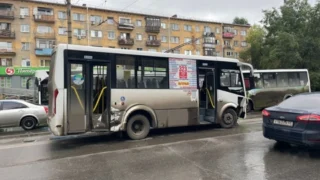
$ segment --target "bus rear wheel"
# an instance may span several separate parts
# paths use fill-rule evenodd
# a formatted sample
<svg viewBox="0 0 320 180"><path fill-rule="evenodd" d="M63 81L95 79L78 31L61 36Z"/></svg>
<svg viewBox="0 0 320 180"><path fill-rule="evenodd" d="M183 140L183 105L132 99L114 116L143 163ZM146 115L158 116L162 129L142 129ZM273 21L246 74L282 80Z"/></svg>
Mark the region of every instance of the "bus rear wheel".
<svg viewBox="0 0 320 180"><path fill-rule="evenodd" d="M221 127L226 128L231 128L235 126L237 122L238 117L236 111L230 108L227 109L223 112L222 117L220 123Z"/></svg>
<svg viewBox="0 0 320 180"><path fill-rule="evenodd" d="M137 140L144 139L149 134L150 128L150 124L148 118L143 115L133 115L129 120L127 124L127 134L129 138L133 140Z"/></svg>

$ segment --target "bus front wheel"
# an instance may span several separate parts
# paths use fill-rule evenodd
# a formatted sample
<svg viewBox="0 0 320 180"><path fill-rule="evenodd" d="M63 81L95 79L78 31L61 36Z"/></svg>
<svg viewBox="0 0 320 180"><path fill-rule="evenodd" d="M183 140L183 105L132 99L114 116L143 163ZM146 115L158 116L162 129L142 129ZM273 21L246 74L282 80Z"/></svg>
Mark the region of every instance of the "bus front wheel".
<svg viewBox="0 0 320 180"><path fill-rule="evenodd" d="M236 125L238 117L236 111L230 108L227 109L223 112L222 117L220 123L221 127L226 128L231 128L235 126L233 125Z"/></svg>
<svg viewBox="0 0 320 180"><path fill-rule="evenodd" d="M129 120L127 124L127 134L129 138L133 140L137 140L144 139L149 134L150 128L150 124L148 118L143 115L133 115Z"/></svg>

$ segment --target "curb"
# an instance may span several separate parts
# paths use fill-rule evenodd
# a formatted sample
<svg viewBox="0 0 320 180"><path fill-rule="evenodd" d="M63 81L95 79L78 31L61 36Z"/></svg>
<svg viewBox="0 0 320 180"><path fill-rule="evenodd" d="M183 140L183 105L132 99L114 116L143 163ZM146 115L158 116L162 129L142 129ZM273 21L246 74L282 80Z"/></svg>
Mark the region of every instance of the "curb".
<svg viewBox="0 0 320 180"><path fill-rule="evenodd" d="M30 133L16 134L12 135L8 135L0 136L0 140L3 139L15 138L24 137L31 137L36 136L47 135L52 134L48 131L44 132Z"/></svg>

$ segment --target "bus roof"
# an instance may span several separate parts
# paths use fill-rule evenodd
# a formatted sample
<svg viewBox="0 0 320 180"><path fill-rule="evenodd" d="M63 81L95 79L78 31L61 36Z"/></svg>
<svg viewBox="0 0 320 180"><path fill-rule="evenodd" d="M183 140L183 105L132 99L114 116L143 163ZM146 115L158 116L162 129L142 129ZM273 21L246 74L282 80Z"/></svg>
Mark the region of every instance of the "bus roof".
<svg viewBox="0 0 320 180"><path fill-rule="evenodd" d="M89 46L77 45L63 44L59 44L56 49L60 49L64 50L64 49L81 51L98 52L109 53L113 53L127 55L137 55L158 57L177 58L193 59L197 60L201 59L202 60L214 61L229 62L239 63L240 62L238 59L228 58L213 56L198 56L192 55L174 54L170 53L150 52L146 51L130 50L119 49L103 47L97 47Z"/></svg>
<svg viewBox="0 0 320 180"><path fill-rule="evenodd" d="M262 70L254 69L254 73L269 73L284 72L308 72L308 69L264 69ZM249 70L245 70L244 72L243 70L243 73L247 73L251 72Z"/></svg>

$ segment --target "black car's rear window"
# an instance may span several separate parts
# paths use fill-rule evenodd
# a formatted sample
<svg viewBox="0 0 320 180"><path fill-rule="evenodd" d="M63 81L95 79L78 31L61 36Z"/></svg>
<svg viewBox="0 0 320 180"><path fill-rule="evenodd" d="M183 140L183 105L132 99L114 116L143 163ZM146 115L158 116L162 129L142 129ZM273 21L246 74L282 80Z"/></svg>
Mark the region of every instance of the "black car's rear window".
<svg viewBox="0 0 320 180"><path fill-rule="evenodd" d="M314 95L308 94L310 95L302 95L294 96L286 100L285 100L278 105L278 106L282 108L299 109L311 109L320 107L320 95L318 94Z"/></svg>

